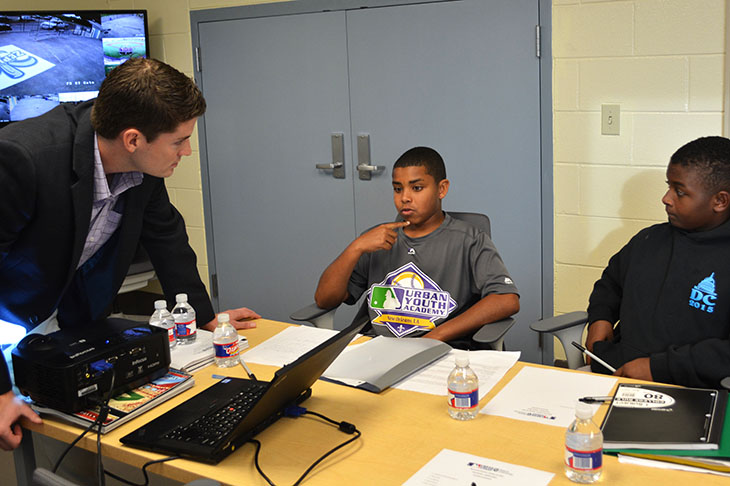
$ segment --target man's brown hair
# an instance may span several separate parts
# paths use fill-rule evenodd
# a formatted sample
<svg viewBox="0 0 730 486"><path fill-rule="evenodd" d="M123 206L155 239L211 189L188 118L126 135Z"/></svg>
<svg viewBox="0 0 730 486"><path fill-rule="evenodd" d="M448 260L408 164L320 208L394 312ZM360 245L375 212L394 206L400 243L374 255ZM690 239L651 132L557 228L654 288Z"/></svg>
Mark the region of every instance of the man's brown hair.
<svg viewBox="0 0 730 486"><path fill-rule="evenodd" d="M201 92L192 79L167 64L153 59L141 58L133 58L112 69L102 84L91 113L91 122L95 131L103 138L114 139L125 129L134 128L138 130L144 135L148 142L152 142L159 134L172 132L182 123L201 116L206 111L206 103Z"/></svg>

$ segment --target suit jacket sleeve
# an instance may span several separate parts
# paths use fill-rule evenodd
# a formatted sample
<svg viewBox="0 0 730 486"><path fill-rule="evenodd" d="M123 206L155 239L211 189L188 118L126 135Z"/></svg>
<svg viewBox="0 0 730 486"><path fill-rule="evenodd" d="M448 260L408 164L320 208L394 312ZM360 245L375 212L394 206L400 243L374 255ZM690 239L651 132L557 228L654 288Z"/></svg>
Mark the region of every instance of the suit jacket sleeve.
<svg viewBox="0 0 730 486"><path fill-rule="evenodd" d="M202 326L212 320L215 316L208 293L200 278L197 268L197 258L189 243L183 218L170 201L163 180L157 178L154 190L145 209L140 241L147 252L154 267L169 305L173 305L176 293L187 293L189 302L195 310L198 326Z"/></svg>

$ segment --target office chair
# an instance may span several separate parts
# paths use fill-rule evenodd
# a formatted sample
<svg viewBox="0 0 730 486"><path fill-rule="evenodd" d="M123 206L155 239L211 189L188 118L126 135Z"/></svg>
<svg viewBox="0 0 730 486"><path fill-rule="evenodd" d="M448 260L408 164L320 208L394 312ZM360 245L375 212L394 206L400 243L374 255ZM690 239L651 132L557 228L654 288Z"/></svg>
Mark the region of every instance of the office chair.
<svg viewBox="0 0 730 486"><path fill-rule="evenodd" d="M154 268L146 252L142 246L138 246L137 250L118 294L130 292L145 287L155 276Z"/></svg>
<svg viewBox="0 0 730 486"><path fill-rule="evenodd" d="M514 319L510 317L493 323L487 324L473 334L472 339L476 348L485 349L504 350L504 337L514 323ZM295 321L311 323L315 327L330 329L334 329L334 321L335 311L339 306L328 309L319 308L315 303L291 313L290 318ZM491 224L489 219L485 214L465 212L447 212L452 218L464 221L474 225L491 236ZM363 301L353 321L362 318L367 314L367 303ZM399 215L396 221L403 220Z"/></svg>
<svg viewBox="0 0 730 486"><path fill-rule="evenodd" d="M31 481L31 486L80 486L75 483L67 480L60 476L44 468L35 468ZM199 479L188 483L184 486L220 486L220 482L209 479Z"/></svg>
<svg viewBox="0 0 730 486"><path fill-rule="evenodd" d="M531 329L539 333L550 333L559 339L564 349L567 360L568 368L573 369L577 369L586 365L582 352L570 344L573 341L581 343L584 329L587 324L588 316L587 312L583 311L577 311L562 315L546 318L530 324ZM553 363L542 363L549 365L554 365L554 355L553 357Z"/></svg>

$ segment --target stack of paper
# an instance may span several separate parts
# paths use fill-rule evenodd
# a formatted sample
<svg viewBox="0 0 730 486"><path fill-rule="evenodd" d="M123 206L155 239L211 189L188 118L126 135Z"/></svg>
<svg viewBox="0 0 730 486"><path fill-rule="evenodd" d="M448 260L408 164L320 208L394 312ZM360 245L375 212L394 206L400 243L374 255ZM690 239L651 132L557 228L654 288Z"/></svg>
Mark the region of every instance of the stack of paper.
<svg viewBox="0 0 730 486"><path fill-rule="evenodd" d="M617 391L611 408L603 424L605 452L617 454L625 461L660 467L692 467L698 471L722 474L730 474L730 421L727 417L730 405L727 401L727 392L705 389L672 387L650 384L622 384Z"/></svg>
<svg viewBox="0 0 730 486"><path fill-rule="evenodd" d="M112 398L108 404L110 410L101 428L102 434L112 430L150 409L188 389L193 386L194 380L190 374L170 369L166 375L151 382ZM52 409L31 401L31 407L39 413L51 415L85 428L94 423L99 416L99 408L97 407L70 414Z"/></svg>
<svg viewBox="0 0 730 486"><path fill-rule="evenodd" d="M215 352L213 346L213 333L203 329L197 329L197 339L191 344L182 345L178 344L175 348L171 349L171 367L177 369L190 373L197 371L213 363L215 356ZM248 348L248 340L243 336L239 335L239 351Z"/></svg>

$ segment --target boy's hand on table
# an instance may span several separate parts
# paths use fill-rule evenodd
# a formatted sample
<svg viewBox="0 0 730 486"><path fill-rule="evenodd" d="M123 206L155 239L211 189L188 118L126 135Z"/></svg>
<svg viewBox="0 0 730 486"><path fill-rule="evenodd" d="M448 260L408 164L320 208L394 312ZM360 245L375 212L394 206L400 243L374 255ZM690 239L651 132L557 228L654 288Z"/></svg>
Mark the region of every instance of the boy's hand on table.
<svg viewBox="0 0 730 486"><path fill-rule="evenodd" d="M616 370L613 374L615 376L619 376L650 381L654 381L651 373L650 364L650 358L647 357L643 358L638 358L628 362Z"/></svg>

